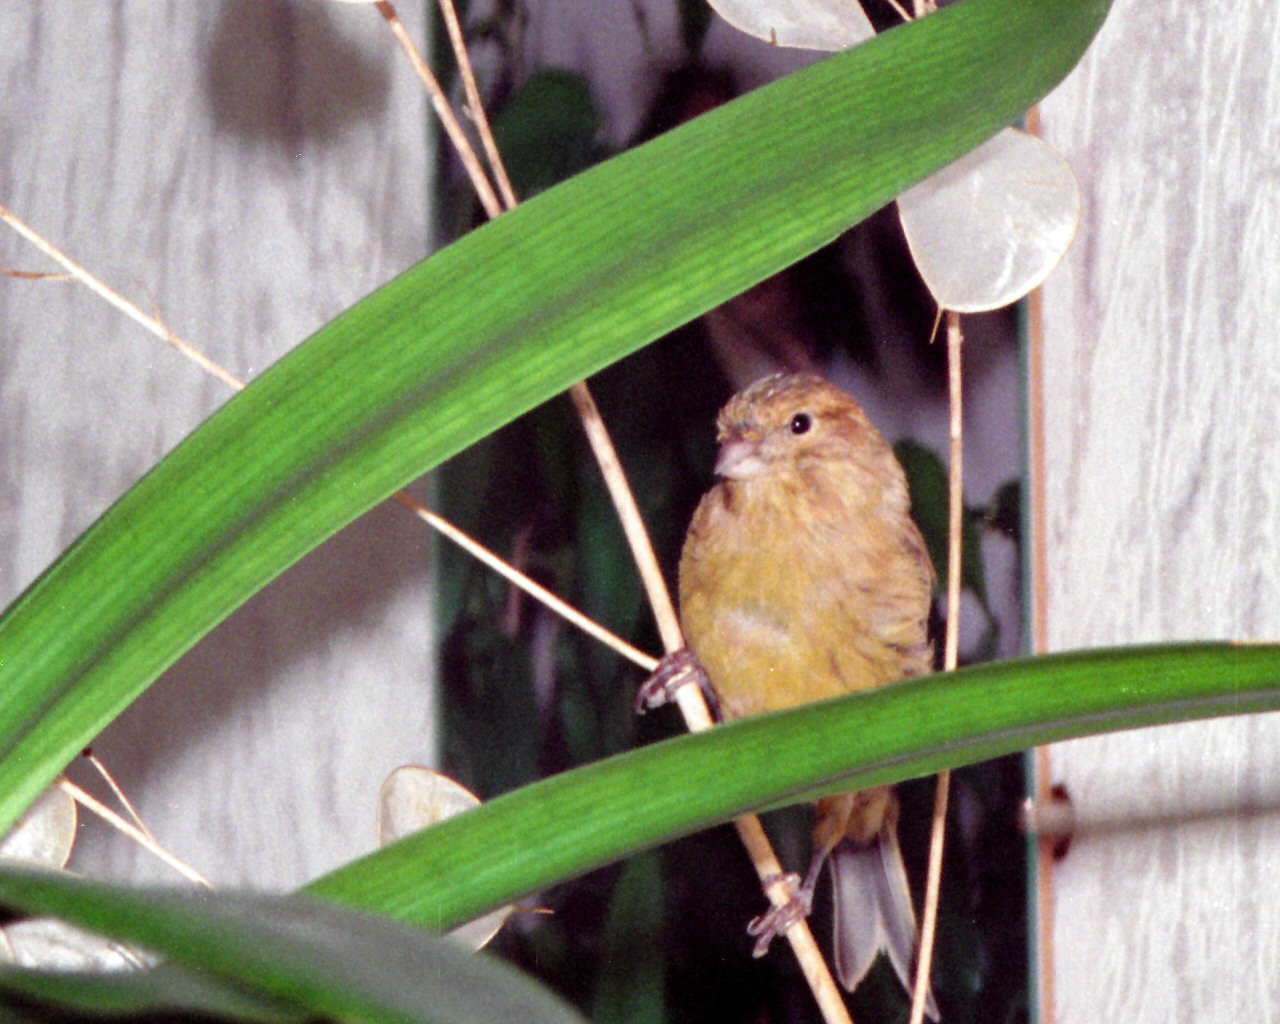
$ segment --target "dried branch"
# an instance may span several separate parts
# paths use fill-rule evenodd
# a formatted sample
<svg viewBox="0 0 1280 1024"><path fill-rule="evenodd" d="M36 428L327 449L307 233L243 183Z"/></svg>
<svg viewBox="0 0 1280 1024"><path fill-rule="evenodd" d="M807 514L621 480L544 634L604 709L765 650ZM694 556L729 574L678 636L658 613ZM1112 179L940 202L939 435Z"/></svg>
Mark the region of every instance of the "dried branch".
<svg viewBox="0 0 1280 1024"><path fill-rule="evenodd" d="M665 650L669 653L683 647L683 639L672 600L661 573L648 534L606 428L585 382L579 382L569 390L617 511L662 636ZM846 1006L805 920L800 919L785 932L828 1024L853 1024ZM783 871L757 817L749 814L734 822L772 905L784 907L793 897L790 887L777 881ZM699 688L692 686L679 687L675 697L689 729L696 732L710 727L715 723ZM470 79L469 96L475 85L465 45L459 46L460 31L454 45L464 83ZM482 138L491 138L486 115L478 99L472 102L472 115ZM508 178L496 146L488 156L500 181ZM439 0L443 9L453 8L452 0ZM446 14L446 23L456 20L456 14ZM508 202L515 204L513 193Z"/></svg>
<svg viewBox="0 0 1280 1024"><path fill-rule="evenodd" d="M947 311L948 372L950 408L948 560L946 620L944 646L944 670L953 671L957 668L962 560L963 491L962 398L961 352L963 339L959 314ZM929 986L937 922L946 816L951 778L951 771L942 771L937 777L931 829L919 956L909 1024L922 1024Z"/></svg>

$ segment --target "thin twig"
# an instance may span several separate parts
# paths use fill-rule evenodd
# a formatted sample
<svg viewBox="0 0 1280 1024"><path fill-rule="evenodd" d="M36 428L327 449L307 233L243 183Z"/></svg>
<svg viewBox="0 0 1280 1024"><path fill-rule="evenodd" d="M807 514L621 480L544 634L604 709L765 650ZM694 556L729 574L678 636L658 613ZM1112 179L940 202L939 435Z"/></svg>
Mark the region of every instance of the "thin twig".
<svg viewBox="0 0 1280 1024"><path fill-rule="evenodd" d="M433 107L460 158L484 209L490 218L497 217L503 208L453 111L448 99L434 74L410 36L391 3L386 0L379 0L374 5L388 24L391 31L405 53L427 92Z"/></svg>
<svg viewBox="0 0 1280 1024"><path fill-rule="evenodd" d="M959 620L962 565L963 492L962 393L961 352L963 339L959 314L948 310L947 319L948 368L950 404L949 439L949 490L947 618L944 652L944 670L954 672L958 663Z"/></svg>
<svg viewBox="0 0 1280 1024"><path fill-rule="evenodd" d="M465 108L476 127L492 173L507 209L513 209L518 202L489 124L479 92L466 44L455 7L452 0L438 0L462 81L467 102Z"/></svg>
<svg viewBox="0 0 1280 1024"><path fill-rule="evenodd" d="M659 631L665 650L672 652L684 645L677 615L642 518L606 427L586 383L577 383L570 390L571 397L601 469L635 559L640 576L650 599Z"/></svg>
<svg viewBox="0 0 1280 1024"><path fill-rule="evenodd" d="M86 749L83 755L97 771L120 803L126 810L139 830L151 841L158 844L154 836L122 789L102 762L90 750Z"/></svg>
<svg viewBox="0 0 1280 1024"><path fill-rule="evenodd" d="M71 274L63 273L24 271L0 265L0 275L17 279L37 281L65 282L74 280Z"/></svg>
<svg viewBox="0 0 1280 1024"><path fill-rule="evenodd" d="M1044 318L1042 291L1036 288L1028 298L1028 329L1027 392L1029 504L1025 534L1028 551L1026 561L1031 580L1031 623L1030 634L1032 653L1043 654L1049 650L1046 529L1045 454ZM1036 975L1039 980L1037 999L1042 1024L1053 1024L1056 1015L1054 928L1054 872L1053 842L1043 835L1037 845L1036 866ZM1037 803L1046 804L1051 799L1052 775L1048 746L1035 748L1033 770ZM1033 134L1039 134L1039 108L1034 108L1027 114L1026 129Z"/></svg>
<svg viewBox="0 0 1280 1024"><path fill-rule="evenodd" d="M72 277L89 288L110 304L143 326L206 371L238 391L245 386L226 370L176 336L158 319L148 315L93 276L52 245L7 209L0 205L0 218L32 244L66 269Z"/></svg>
<svg viewBox="0 0 1280 1024"><path fill-rule="evenodd" d="M155 856L194 883L211 889L214 887L196 871L163 848L151 837L104 805L98 800L64 777L59 777L57 784L77 802L102 818L150 852Z"/></svg>
<svg viewBox="0 0 1280 1024"><path fill-rule="evenodd" d="M929 345L932 346L937 339L946 311L940 305L936 311L935 316L929 334Z"/></svg>
<svg viewBox="0 0 1280 1024"><path fill-rule="evenodd" d="M888 0L889 4L897 14L901 17L904 22L909 22L913 20L913 16L906 10L898 0Z"/></svg>
<svg viewBox="0 0 1280 1024"><path fill-rule="evenodd" d="M925 1007L928 997L937 922L942 862L945 834L945 819L949 797L951 770L944 770L937 775L928 859L926 885L917 973L914 982L909 1024L922 1024Z"/></svg>
<svg viewBox="0 0 1280 1024"><path fill-rule="evenodd" d="M393 499L478 560L580 629L648 672L652 672L659 665L657 659L639 650L606 629L567 603L515 568L443 518L426 508L403 492L398 492Z"/></svg>
<svg viewBox="0 0 1280 1024"><path fill-rule="evenodd" d="M842 995L806 921L800 918L783 933L789 942L825 1021L829 1024L854 1024ZM794 897L794 892L782 879L783 871L758 817L754 815L744 815L734 820L735 828L765 888L766 895L774 907L785 907ZM683 686L679 691L700 690L694 686ZM698 699L703 700L699 691Z"/></svg>
<svg viewBox="0 0 1280 1024"><path fill-rule="evenodd" d="M963 516L962 380L961 365L962 335L959 314L947 311L948 374L950 399L949 504L947 586L947 608L944 647L944 670L953 672L957 666L960 606L961 548ZM951 778L950 771L942 771L937 778L930 841L919 960L913 993L910 1024L921 1024L928 991L937 922L946 816Z"/></svg>
<svg viewBox="0 0 1280 1024"><path fill-rule="evenodd" d="M637 505L603 420L585 382L580 382L570 387L570 394L624 530L656 620L665 651L679 650L683 643L677 615ZM487 115L479 101L468 52L459 27L453 45L463 82L470 82L467 95L476 94L472 113L481 137L492 139ZM682 687L677 693L677 700L691 731L711 727L714 721L701 695L692 687ZM490 154L490 162L499 181L509 181L501 155L494 146ZM439 0L447 23L458 25L452 0ZM509 188L503 192L512 207L518 201Z"/></svg>
<svg viewBox="0 0 1280 1024"><path fill-rule="evenodd" d="M646 528L606 428L585 382L579 382L569 390L617 511L661 633L664 649L669 653L683 647L683 639L675 609L659 567ZM800 919L784 931L825 1019L831 1024L852 1024L852 1020L806 920ZM788 886L776 882L783 872L757 817L747 814L734 822L772 905L784 906L794 897ZM714 720L699 687L683 686L676 691L676 700L689 730L695 732L712 727ZM466 47L454 46L463 80L473 77ZM488 134L487 116L478 102L473 112L482 139ZM507 177L501 158L495 147L490 157L498 180ZM452 6L452 0L440 0L442 7Z"/></svg>
<svg viewBox="0 0 1280 1024"><path fill-rule="evenodd" d="M685 646L676 611L637 504L600 413L585 382L579 382L569 390L614 504L655 617L665 651L669 653ZM690 731L697 732L713 727L714 719L699 687L684 686L676 689L675 698ZM756 864L761 880L775 877L778 873L773 867ZM772 863L777 863L770 849Z"/></svg>
<svg viewBox="0 0 1280 1024"><path fill-rule="evenodd" d="M654 612L665 650L672 651L683 645L678 619L640 513L603 420L586 384L580 382L570 387L570 393L620 519ZM449 32L459 72L464 82L472 115L508 209L518 204L503 161L494 141L487 115L480 100L469 55L452 0L438 0ZM701 701L707 727L713 723L705 702ZM691 710L695 719L701 718L696 707Z"/></svg>

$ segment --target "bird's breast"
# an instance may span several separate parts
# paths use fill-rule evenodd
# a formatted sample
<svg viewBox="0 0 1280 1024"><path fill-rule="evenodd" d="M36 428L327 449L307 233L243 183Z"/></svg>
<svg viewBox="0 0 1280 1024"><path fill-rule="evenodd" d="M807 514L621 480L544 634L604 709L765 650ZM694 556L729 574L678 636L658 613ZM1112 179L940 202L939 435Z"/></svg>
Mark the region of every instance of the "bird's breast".
<svg viewBox="0 0 1280 1024"><path fill-rule="evenodd" d="M906 587L892 577L895 564L902 562L902 546L894 542L890 525L840 506L813 507L813 488L780 487L778 481L724 481L705 496L690 527L680 565L681 616L688 643L706 669L729 716L734 717L781 709L880 685L919 670L904 663L903 645L927 651L925 628L929 597L928 588Z"/></svg>

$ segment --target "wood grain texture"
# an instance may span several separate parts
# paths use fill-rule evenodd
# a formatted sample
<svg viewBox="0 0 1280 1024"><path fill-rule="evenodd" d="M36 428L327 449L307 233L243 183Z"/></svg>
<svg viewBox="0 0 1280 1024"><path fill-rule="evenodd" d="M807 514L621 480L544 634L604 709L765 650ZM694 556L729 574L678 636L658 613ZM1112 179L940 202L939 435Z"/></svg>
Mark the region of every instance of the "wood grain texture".
<svg viewBox="0 0 1280 1024"><path fill-rule="evenodd" d="M431 153L424 100L379 17L369 8L300 0L231 0L213 5L116 0L88 5L59 1L0 6L0 201L145 309L153 301L171 328L243 378L252 376L351 303L426 253ZM248 604L172 670L95 744L163 843L219 883L280 889L303 881L374 846L374 799L381 779L399 764L433 755L431 635L425 533L402 513L382 507L309 557ZM7 603L116 497L229 396L223 388L77 285L0 280L0 603ZM130 844L87 826L72 866L99 876L176 880ZM46 270L34 252L7 230L0 238L0 263Z"/></svg>
<svg viewBox="0 0 1280 1024"><path fill-rule="evenodd" d="M1044 136L1067 156L1082 181L1085 212L1074 249L1044 290L1047 608L1051 649L1187 638L1274 638L1280 634L1280 478L1280 357L1271 326L1280 303L1280 192L1276 186L1276 155L1280 150L1280 22L1274 6L1255 1L1229 9L1184 1L1148 6L1121 0L1081 68L1042 107ZM1053 747L1051 781L1066 783L1082 820L1082 831L1053 877L1056 1019L1062 1024L1108 1021L1260 1022L1280 1020L1280 718L1260 716L1111 736Z"/></svg>

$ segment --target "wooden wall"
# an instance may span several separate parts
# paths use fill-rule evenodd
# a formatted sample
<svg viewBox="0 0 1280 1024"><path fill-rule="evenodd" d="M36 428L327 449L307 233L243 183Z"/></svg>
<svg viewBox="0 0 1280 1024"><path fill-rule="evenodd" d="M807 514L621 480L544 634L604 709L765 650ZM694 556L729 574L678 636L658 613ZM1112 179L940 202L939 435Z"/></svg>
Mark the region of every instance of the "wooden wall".
<svg viewBox="0 0 1280 1024"><path fill-rule="evenodd" d="M338 312L426 254L432 157L422 94L372 8L310 1L226 0L216 3L52 0L0 6L0 201L146 310L153 300L171 328L241 377L251 377ZM433 756L433 669L425 533L404 515L382 507L299 564L198 646L95 744L161 840L218 883L289 887L373 847L376 787L396 765ZM0 280L0 605L8 602L117 497L230 393L77 285ZM90 825L73 864L93 874L177 880L134 846ZM7 228L0 228L0 263L43 270L49 266Z"/></svg>
<svg viewBox="0 0 1280 1024"><path fill-rule="evenodd" d="M1256 1L1235 6L1119 1L1083 65L1042 107L1044 134L1074 165L1084 190L1085 214L1072 253L1044 289L1047 607L1050 649L1194 638L1273 639L1280 635L1280 354L1273 333L1280 297L1280 188L1276 183L1280 141L1280 20L1274 6ZM1050 780L1067 784L1083 826L1066 859L1053 872L1052 970L1059 1024L1193 1021L1199 1023L1277 1020L1280 999L1280 717L1264 716L1115 735L1053 747Z"/></svg>

